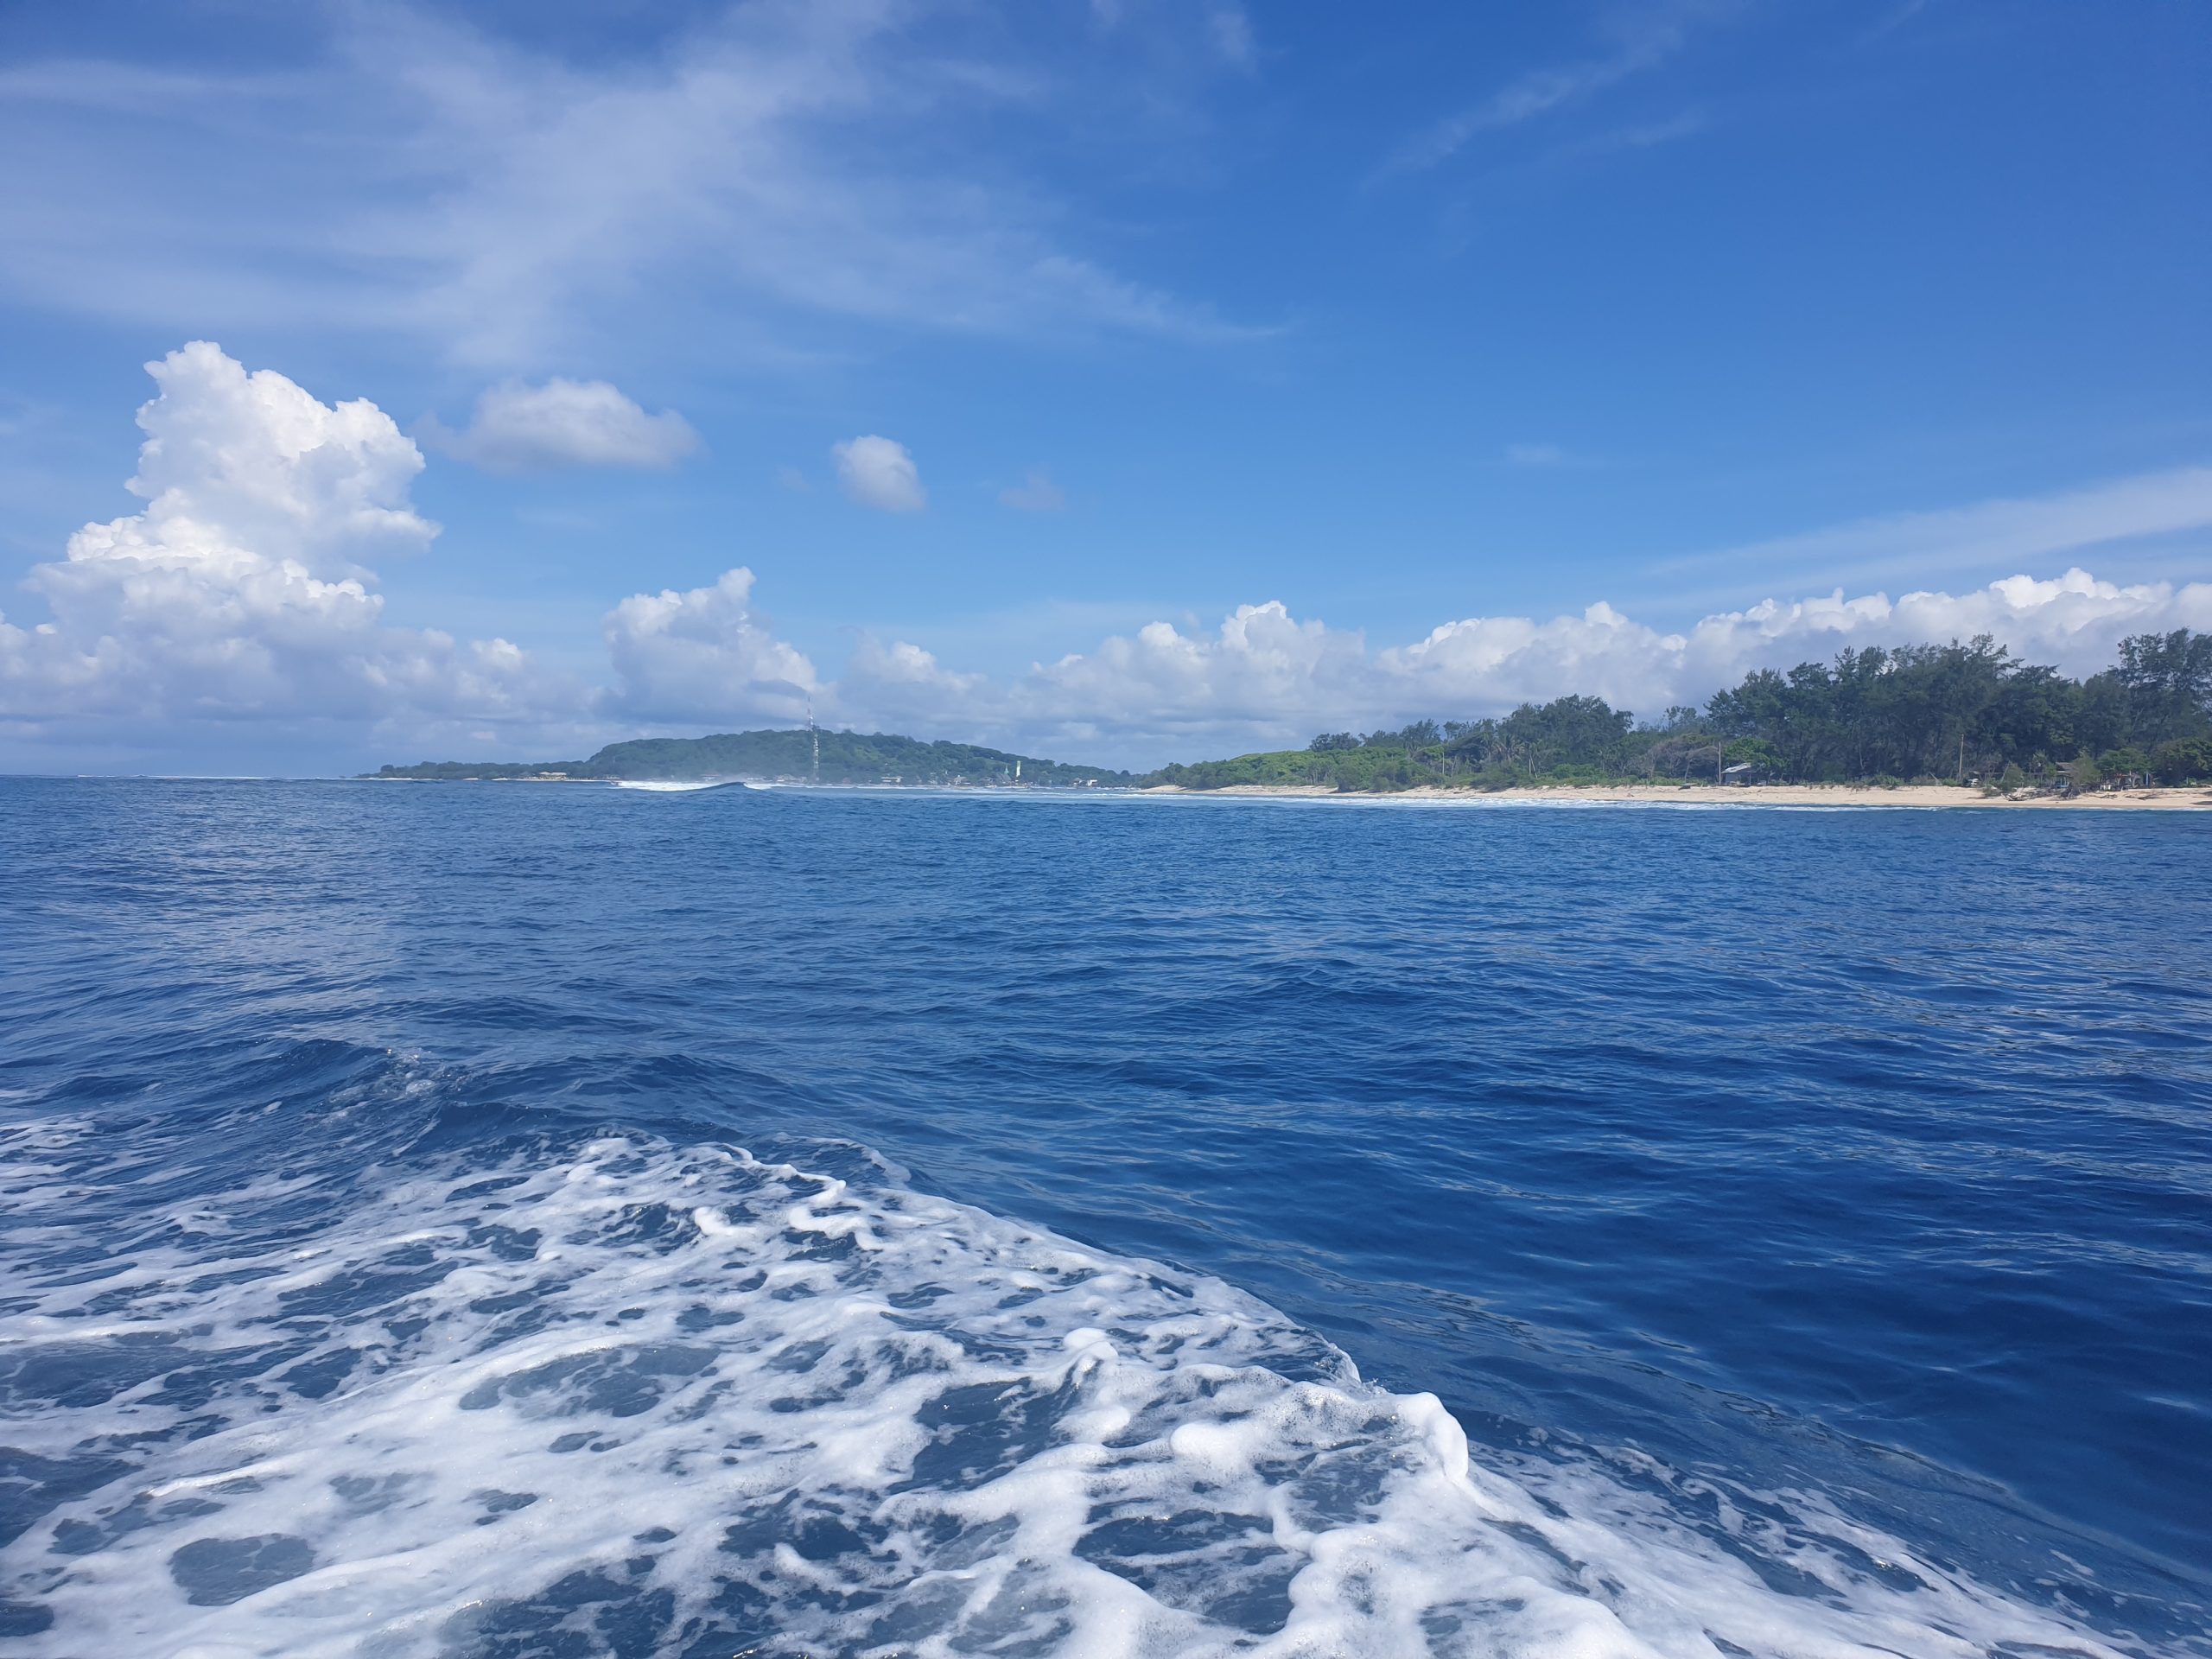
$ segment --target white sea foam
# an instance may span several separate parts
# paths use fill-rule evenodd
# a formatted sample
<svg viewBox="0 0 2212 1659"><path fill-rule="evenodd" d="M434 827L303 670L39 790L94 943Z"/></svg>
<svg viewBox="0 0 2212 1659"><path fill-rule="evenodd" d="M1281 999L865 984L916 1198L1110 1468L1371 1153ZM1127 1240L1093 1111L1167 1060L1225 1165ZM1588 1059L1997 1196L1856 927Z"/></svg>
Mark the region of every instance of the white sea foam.
<svg viewBox="0 0 2212 1659"><path fill-rule="evenodd" d="M6 1553L6 1596L52 1609L53 1625L21 1643L29 1655L275 1656L585 1652L1135 1656L1985 1656L2007 1643L2105 1659L2113 1651L2051 1614L2011 1603L1794 1494L1751 1510L1653 1465L1633 1483L1590 1460L1485 1467L1433 1396L1382 1392L1313 1335L1224 1284L1095 1250L883 1179L857 1186L729 1150L623 1136L366 1183L367 1199L268 1226L300 1193L273 1179L152 1215L88 1277L83 1260L16 1278L0 1335L16 1367L5 1440L59 1466L109 1459L106 1478L55 1506ZM10 1254L69 1245L71 1219L52 1194L12 1219ZM37 1181L67 1135L54 1128L0 1154Z"/></svg>

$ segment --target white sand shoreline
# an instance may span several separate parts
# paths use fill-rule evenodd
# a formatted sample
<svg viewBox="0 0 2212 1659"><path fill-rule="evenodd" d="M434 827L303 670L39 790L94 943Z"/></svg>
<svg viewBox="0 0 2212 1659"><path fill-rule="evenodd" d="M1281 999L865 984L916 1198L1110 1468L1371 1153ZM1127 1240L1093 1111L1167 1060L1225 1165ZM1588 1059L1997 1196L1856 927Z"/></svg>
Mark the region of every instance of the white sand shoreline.
<svg viewBox="0 0 2212 1659"><path fill-rule="evenodd" d="M1354 801L1417 800L1466 804L1707 805L1740 807L1819 807L1927 810L1953 808L2040 811L2126 810L2212 811L2212 788L2200 786L2099 791L2076 797L2037 795L2017 800L1956 785L1901 785L1891 788L1863 785L1773 785L1730 786L1702 785L1541 785L1484 791L1423 786L1389 794L1342 793L1326 786L1243 785L1208 790L1160 785L1141 793Z"/></svg>

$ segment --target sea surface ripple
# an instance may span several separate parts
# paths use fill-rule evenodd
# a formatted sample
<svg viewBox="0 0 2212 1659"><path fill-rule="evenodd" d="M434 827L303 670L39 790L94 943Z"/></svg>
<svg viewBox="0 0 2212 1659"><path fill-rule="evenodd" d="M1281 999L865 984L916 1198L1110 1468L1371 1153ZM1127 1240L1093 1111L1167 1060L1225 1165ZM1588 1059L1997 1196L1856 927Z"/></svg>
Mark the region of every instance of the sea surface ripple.
<svg viewBox="0 0 2212 1659"><path fill-rule="evenodd" d="M2183 815L1528 808L903 791L650 791L578 786L0 779L0 1641L30 1655L1019 1654L2212 1655L2212 829Z"/></svg>

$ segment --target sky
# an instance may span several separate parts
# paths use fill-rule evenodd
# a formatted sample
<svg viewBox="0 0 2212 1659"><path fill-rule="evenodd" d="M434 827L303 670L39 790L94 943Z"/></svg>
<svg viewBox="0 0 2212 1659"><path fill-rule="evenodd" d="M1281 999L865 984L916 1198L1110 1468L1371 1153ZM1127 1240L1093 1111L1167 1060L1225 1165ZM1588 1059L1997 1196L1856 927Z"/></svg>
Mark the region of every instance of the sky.
<svg viewBox="0 0 2212 1659"><path fill-rule="evenodd" d="M374 0L81 0L0 14L0 771L339 773L425 758L575 759L609 740L803 721L983 742L1072 760L1145 767L1586 691L1652 717L1741 677L1854 646L1992 634L2028 658L2092 672L2125 634L2212 622L2212 13L2197 0L1691 0L1370 8L1247 0L545 0L415 6Z"/></svg>

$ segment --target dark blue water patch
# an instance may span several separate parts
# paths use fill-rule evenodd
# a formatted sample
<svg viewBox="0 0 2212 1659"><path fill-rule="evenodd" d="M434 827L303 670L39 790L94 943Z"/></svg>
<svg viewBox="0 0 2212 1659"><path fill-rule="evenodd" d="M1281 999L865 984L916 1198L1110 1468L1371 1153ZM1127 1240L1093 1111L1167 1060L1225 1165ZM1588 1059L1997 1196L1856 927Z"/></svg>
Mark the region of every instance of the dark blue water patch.
<svg viewBox="0 0 2212 1659"><path fill-rule="evenodd" d="M0 1446L0 1547L11 1542L60 1502L92 1491L128 1471L129 1465L118 1460L85 1456L47 1457L19 1447Z"/></svg>
<svg viewBox="0 0 2212 1659"><path fill-rule="evenodd" d="M1285 1307L1394 1387L1437 1389L1482 1446L1632 1447L1755 1487L1813 1489L1995 1585L2099 1607L2115 1628L2201 1631L2212 1558L2212 822L2162 815L1339 810L1325 804L880 798L796 792L703 799L599 790L0 781L0 1116L88 1116L136 1161L131 1184L42 1198L111 1212L117 1251L194 1249L137 1218L251 1169L333 1205L362 1176L461 1150L492 1155L551 1122L774 1146L828 1135L878 1148L936 1190L1122 1250L1214 1271ZM227 1379L111 1343L5 1379L14 1410L77 1389L149 1387L183 1404ZM316 1294L314 1316L339 1325L436 1265L397 1251L369 1278ZM272 1400L339 1386L344 1361L262 1356ZM207 1594L292 1563L275 1542L207 1567ZM67 1273L18 1217L8 1259ZM563 1630L598 1629L595 1602L554 1599ZM658 1374L618 1364L591 1386L650 1390ZM513 1643L554 1611L512 1611Z"/></svg>
<svg viewBox="0 0 2212 1659"><path fill-rule="evenodd" d="M314 1553L305 1540L280 1534L200 1540L181 1548L170 1558L171 1574L192 1605L223 1606L305 1573L314 1567Z"/></svg>

